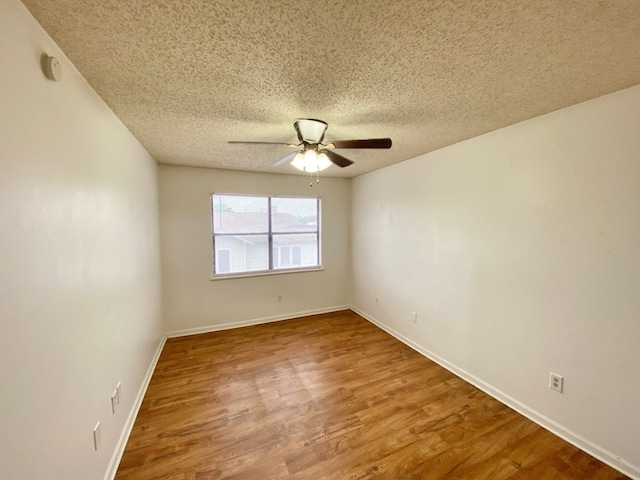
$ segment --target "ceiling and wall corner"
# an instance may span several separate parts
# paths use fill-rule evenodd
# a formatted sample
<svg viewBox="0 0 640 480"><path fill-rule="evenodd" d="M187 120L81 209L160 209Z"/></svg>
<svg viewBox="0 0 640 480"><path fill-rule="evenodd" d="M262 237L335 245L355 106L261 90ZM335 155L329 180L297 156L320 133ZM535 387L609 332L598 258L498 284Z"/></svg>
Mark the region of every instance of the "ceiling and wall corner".
<svg viewBox="0 0 640 480"><path fill-rule="evenodd" d="M295 141L293 122L298 117L319 118L328 122L327 140L391 137L395 143L390 151L339 151L357 163L344 169L331 167L322 175L353 177L478 135L640 83L640 4L635 0L600 2L541 0L526 3L519 0L432 0L356 0L345 2L322 0L218 0L133 2L120 0L23 0L25 4L108 105L159 163L279 173L297 173L290 165L275 167L271 164L291 151L285 147L229 145L228 140Z"/></svg>

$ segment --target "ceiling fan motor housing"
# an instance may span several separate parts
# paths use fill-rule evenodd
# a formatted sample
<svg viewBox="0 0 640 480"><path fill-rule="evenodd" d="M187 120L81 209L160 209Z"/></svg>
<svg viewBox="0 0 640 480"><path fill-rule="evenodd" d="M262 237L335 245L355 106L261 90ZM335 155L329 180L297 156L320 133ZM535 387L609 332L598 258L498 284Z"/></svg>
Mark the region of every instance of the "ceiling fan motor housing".
<svg viewBox="0 0 640 480"><path fill-rule="evenodd" d="M299 119L294 123L294 127L298 135L298 137L301 143L303 142L313 144L317 144L322 142L327 127L327 123L320 120L312 119Z"/></svg>

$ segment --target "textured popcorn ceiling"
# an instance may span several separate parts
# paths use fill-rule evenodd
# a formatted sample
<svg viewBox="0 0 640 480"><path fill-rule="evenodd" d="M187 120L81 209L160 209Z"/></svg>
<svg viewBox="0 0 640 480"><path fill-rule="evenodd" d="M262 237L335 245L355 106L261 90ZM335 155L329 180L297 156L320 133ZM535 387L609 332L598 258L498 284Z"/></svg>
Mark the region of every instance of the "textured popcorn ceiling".
<svg viewBox="0 0 640 480"><path fill-rule="evenodd" d="M327 140L391 136L394 144L391 150L338 150L357 163L345 169L332 166L325 175L353 177L505 126L640 83L640 0L547 0L341 0L214 0L23 0L26 6L128 128L160 163L282 173L297 173L290 165L274 167L270 163L291 152L286 146L228 145L227 140L294 141L293 121L303 116L328 121Z"/></svg>

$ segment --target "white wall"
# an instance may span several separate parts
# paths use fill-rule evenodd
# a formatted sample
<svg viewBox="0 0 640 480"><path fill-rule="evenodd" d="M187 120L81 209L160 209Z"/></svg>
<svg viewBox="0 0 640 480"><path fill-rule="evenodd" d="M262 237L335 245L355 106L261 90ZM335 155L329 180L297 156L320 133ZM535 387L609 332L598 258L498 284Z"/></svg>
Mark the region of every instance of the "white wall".
<svg viewBox="0 0 640 480"><path fill-rule="evenodd" d="M640 357L638 346L640 335L640 85L513 126L356 178L353 185L353 237L354 307L399 336L516 407L627 472L638 474L640 463ZM550 370L566 377L563 396L547 389ZM409 321L411 310L420 316L416 326Z"/></svg>
<svg viewBox="0 0 640 480"><path fill-rule="evenodd" d="M156 164L89 86L18 0L0 1L0 211L0 326L0 478L7 480L64 479L87 480L104 478L140 386L162 339ZM60 83L48 82L40 71L39 58L44 51L61 59L65 78ZM122 402L115 416L110 411L110 396L118 381L122 382ZM102 446L94 452L92 430L99 419L102 423Z"/></svg>
<svg viewBox="0 0 640 480"><path fill-rule="evenodd" d="M168 332L202 331L246 324L347 307L350 297L350 180L322 177L319 183L310 188L308 178L301 176L279 175L169 166L159 166L159 175L161 242L163 277L163 312ZM211 192L222 193L245 193L302 196L320 196L322 204L322 257L323 271L305 272L210 281L212 270L212 245L210 196ZM283 294L283 302L276 303L277 294Z"/></svg>

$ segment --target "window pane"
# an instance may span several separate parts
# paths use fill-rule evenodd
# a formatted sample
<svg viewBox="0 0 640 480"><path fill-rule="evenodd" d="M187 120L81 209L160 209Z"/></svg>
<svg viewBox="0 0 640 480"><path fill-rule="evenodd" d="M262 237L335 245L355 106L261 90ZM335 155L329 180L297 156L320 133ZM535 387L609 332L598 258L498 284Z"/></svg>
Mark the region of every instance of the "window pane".
<svg viewBox="0 0 640 480"><path fill-rule="evenodd" d="M216 259L218 263L215 266L215 273L237 273L239 272L269 270L268 257L268 235L236 235L234 236L215 236ZM226 266L224 261L220 261L221 256L228 256L228 270L223 270ZM228 253L224 253L225 249Z"/></svg>
<svg viewBox="0 0 640 480"><path fill-rule="evenodd" d="M280 263L274 262L274 268L285 268L295 266L316 266L319 264L318 259L318 246L316 234L273 234L274 254L274 259L279 252Z"/></svg>
<svg viewBox="0 0 640 480"><path fill-rule="evenodd" d="M291 247L287 246L283 246L279 248L280 254L280 266L285 267L291 265Z"/></svg>
<svg viewBox="0 0 640 480"><path fill-rule="evenodd" d="M214 217L213 225L214 233L268 233L268 198L264 197L225 195L212 195L213 219Z"/></svg>
<svg viewBox="0 0 640 480"><path fill-rule="evenodd" d="M301 265L302 257L302 248L299 246L293 246L292 249L292 259L291 261L292 265L299 266Z"/></svg>
<svg viewBox="0 0 640 480"><path fill-rule="evenodd" d="M318 199L314 198L290 198L274 197L272 200L272 226L273 232L317 232L318 224L317 212L318 208Z"/></svg>
<svg viewBox="0 0 640 480"><path fill-rule="evenodd" d="M231 266L231 251L227 249L219 249L217 253L217 264L216 262L217 269L217 273L226 273L230 272Z"/></svg>

